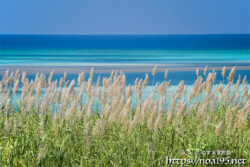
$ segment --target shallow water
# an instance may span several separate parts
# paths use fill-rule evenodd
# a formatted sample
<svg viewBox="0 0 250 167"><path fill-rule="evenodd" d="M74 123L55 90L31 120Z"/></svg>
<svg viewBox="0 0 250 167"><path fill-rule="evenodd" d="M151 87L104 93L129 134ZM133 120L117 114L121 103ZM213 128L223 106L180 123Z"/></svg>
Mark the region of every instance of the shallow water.
<svg viewBox="0 0 250 167"><path fill-rule="evenodd" d="M89 65L100 64L98 65L123 64L184 64L207 63L250 63L250 35L144 35L138 36L134 35L130 36L89 36L67 35L0 35L0 65L85 65Z"/></svg>
<svg viewBox="0 0 250 167"><path fill-rule="evenodd" d="M56 67L61 67L63 71L69 66L76 67L99 67L99 73L103 68L108 68L112 69L112 66L128 68L136 68L142 70L138 72L125 73L127 77L127 85L132 84L136 78L144 78L147 72L141 72L145 67L144 65L154 64L165 65L173 68L180 69L183 67L204 67L207 65L214 67L233 66L235 65L250 69L250 35L242 35L154 35L138 36L134 35L130 36L89 36L67 35L0 35L0 70L1 73L8 68L12 68L20 66L26 66L31 71L38 67L52 69ZM187 85L192 85L196 78L195 71L174 71L169 72L169 79L171 79L173 85L177 85L183 79ZM158 72L155 78L155 82L160 82L164 81L164 72ZM237 75L239 74L248 76L248 83L250 78L250 70L245 70L237 71ZM80 70L68 75L68 80L77 79L77 73L81 71ZM221 71L217 71L217 84L224 79L220 76ZM149 85L152 85L153 76L147 69L150 79ZM102 72L101 77L110 76L106 72ZM63 75L59 74L55 74L55 79L59 79ZM29 75L29 79L34 79L35 75ZM100 74L95 74L95 81L98 76Z"/></svg>

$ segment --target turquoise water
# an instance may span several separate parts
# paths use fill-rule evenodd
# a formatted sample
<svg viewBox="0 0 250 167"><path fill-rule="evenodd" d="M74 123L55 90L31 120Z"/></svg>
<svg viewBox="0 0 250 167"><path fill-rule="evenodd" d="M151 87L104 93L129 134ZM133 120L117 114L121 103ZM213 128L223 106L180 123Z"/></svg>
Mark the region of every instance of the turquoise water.
<svg viewBox="0 0 250 167"><path fill-rule="evenodd" d="M250 50L170 50L105 50L36 50L32 49L28 50L10 50L0 49L0 65L66 65L112 65L122 64L126 65L133 64L180 64L203 63L235 63L233 62L242 63L250 63Z"/></svg>
<svg viewBox="0 0 250 167"><path fill-rule="evenodd" d="M2 67L2 71L8 68L19 66L36 66L53 67L58 66L64 67L68 66L87 67L104 66L112 68L112 66L127 66L124 68L129 68L129 65L153 65L157 64L168 65L172 67L179 68L188 66L195 67L204 67L207 65L211 67L238 66L250 67L250 34L244 34L242 35L173 35L119 36L89 36L67 35L0 35L0 67ZM182 80L191 85L196 78L195 72L181 71L169 71L169 79L172 79L172 84L176 85ZM139 73L127 73L127 84L133 84L136 77L144 78L146 74L144 71ZM250 83L250 70L245 70L237 71L237 75L239 74L248 76L248 80ZM156 83L164 81L164 73L158 73L155 78ZM69 74L69 79L76 79L78 74ZM223 81L221 75L218 75L217 82ZM29 75L30 79L34 78L34 75ZM109 74L100 74L103 77ZM149 72L150 79L153 78ZM138 69L144 66L137 66ZM95 75L96 79L99 74ZM216 71L220 74L222 72Z"/></svg>
<svg viewBox="0 0 250 167"><path fill-rule="evenodd" d="M204 63L243 63L248 66L250 62L250 34L246 34L244 35L171 35L121 36L89 36L67 35L0 35L0 65L74 65L98 65L149 64L181 64Z"/></svg>

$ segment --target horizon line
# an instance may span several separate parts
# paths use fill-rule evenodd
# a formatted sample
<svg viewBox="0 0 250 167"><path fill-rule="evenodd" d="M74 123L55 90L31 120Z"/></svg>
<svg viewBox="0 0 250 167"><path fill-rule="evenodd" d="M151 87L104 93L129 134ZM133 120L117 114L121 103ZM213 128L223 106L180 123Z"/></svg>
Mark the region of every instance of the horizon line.
<svg viewBox="0 0 250 167"><path fill-rule="evenodd" d="M214 33L201 34L203 33L191 34L42 34L34 33L36 34L23 33L19 34L17 33L9 34L11 33L1 34L0 32L0 35L50 35L67 36L67 35L74 36L164 36L171 35L169 36L174 35L250 35L250 33L215 33L213 34Z"/></svg>

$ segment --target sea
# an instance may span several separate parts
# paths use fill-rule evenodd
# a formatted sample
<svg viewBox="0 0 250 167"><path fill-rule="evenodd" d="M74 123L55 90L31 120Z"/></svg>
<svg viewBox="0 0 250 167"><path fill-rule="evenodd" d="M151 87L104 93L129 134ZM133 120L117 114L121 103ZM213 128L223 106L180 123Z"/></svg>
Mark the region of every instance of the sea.
<svg viewBox="0 0 250 167"><path fill-rule="evenodd" d="M20 66L29 68L44 67L52 68L53 67L65 67L65 69L69 67L107 67L112 68L112 66L127 66L125 67L134 66L139 69L146 65L164 65L178 68L178 70L173 70L169 72L168 78L172 80L172 85L177 85L183 79L187 85L192 85L196 78L195 71L190 71L180 70L184 67L204 67L207 65L211 67L235 66L242 67L241 70L237 71L237 75L248 76L248 81L250 84L250 34L226 34L222 35L0 35L0 66L1 70L9 69ZM136 78L143 78L148 73L151 81L153 77L151 72L132 72L125 73L127 78L127 85L131 84L133 85ZM164 81L164 72L158 72L155 77L155 81L148 83L152 85L158 82ZM72 80L78 77L78 73L68 73L68 79ZM102 77L108 77L110 73L95 73L94 80L100 75ZM217 84L224 78L220 75L221 71L217 69ZM55 73L54 79L58 79L64 75ZM29 79L35 79L35 74L28 74ZM228 69L227 73L231 72ZM88 73L85 77L88 78Z"/></svg>

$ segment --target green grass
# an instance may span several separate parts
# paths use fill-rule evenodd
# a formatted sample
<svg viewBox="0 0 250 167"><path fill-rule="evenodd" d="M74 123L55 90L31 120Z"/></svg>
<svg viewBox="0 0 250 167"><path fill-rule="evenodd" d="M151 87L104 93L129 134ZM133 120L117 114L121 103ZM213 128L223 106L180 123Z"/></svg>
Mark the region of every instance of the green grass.
<svg viewBox="0 0 250 167"><path fill-rule="evenodd" d="M225 122L226 107L222 105L217 107L217 111L203 116L200 120L196 118L197 111L192 112L190 115L183 115L178 121L167 126L166 121L166 117L162 116L161 128L157 131L145 125L137 123L132 131L128 131L128 128L118 122L110 123L105 119L103 130L97 134L93 134L93 128L96 122L100 118L94 113L89 120L85 121L83 117L76 116L72 119L59 118L55 120L48 112L42 116L44 120L44 130L42 131L40 116L33 110L24 117L21 116L21 111L7 113L3 112L0 121L0 166L166 166L166 157L172 158L187 159L212 158L224 157L226 156L200 155L196 151L230 150L232 154L230 157L236 159L246 159L249 167L250 153L250 129L249 116L246 124L240 129L232 130L231 134L226 134L226 126L223 126L219 136L215 134L216 128L220 121ZM210 121L206 131L204 128L204 120L210 116ZM180 150L193 151L193 154L180 155ZM10 129L6 132L6 120L10 121ZM88 129L85 128L87 123L89 124Z"/></svg>
<svg viewBox="0 0 250 167"><path fill-rule="evenodd" d="M121 72L112 72L109 78L104 78L93 83L94 69L91 69L89 80L85 82L85 76L83 72L79 74L78 80L67 81L66 73L60 80L53 80L53 71L48 78L43 74L36 75L35 81L29 81L24 71L22 75L19 70L14 74L7 70L0 83L0 167L27 167L42 166L46 167L63 166L69 167L74 166L107 166L128 167L133 166L137 167L148 166L184 166L180 164L167 164L166 159L173 159L192 160L193 164L188 166L214 166L212 165L199 164L199 159L212 159L223 158L238 159L247 159L245 166L250 166L250 93L248 89L247 77L238 78L237 84L233 84L237 72L235 66L227 77L229 81L226 86L222 83L215 85L217 73L213 72L202 76L197 75L197 79L193 85L191 92L187 93L184 81L180 82L177 89L172 89L170 94L170 80L155 85L150 96L141 97L150 80L147 74L144 80L137 79L133 85L126 92L126 76ZM204 151L220 151L230 151L231 155L223 155L213 154L205 155L198 153ZM222 74L225 79L225 67ZM215 166L226 166L222 163ZM182 154L183 150L187 154ZM18 91L21 87L22 91Z"/></svg>

